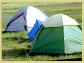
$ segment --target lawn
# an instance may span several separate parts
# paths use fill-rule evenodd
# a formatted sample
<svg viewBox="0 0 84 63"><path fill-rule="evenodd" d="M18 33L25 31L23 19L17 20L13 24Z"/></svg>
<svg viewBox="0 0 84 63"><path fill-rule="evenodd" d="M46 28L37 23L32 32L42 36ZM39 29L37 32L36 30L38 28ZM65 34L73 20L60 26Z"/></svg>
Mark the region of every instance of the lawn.
<svg viewBox="0 0 84 63"><path fill-rule="evenodd" d="M19 60L24 61L22 60L30 61L34 60L38 61L47 60L47 61L52 60L67 60L65 59L72 60L74 59L81 60L82 56L82 55L81 53L68 55L52 55L46 54L48 55L44 54L30 55L29 54L30 47L32 43L32 41L27 40L28 38L27 33L28 33L27 31L17 32L4 33L4 31L6 27L6 26L10 19L9 17L4 19L4 16L3 19L5 21L2 21L2 60L14 60L12 61L17 60L17 61ZM14 14L20 9L26 6L29 6L30 5L38 8L43 11L43 12L49 16L53 15L54 14L62 13L67 15L73 18L75 18L82 28L82 4L79 2L80 3L76 2L71 3L73 2L64 2L60 3L59 1L59 3L55 2L34 2L26 3L28 2L24 2L22 3L2 3L2 14L5 15L9 15L11 18L11 13L12 15Z"/></svg>

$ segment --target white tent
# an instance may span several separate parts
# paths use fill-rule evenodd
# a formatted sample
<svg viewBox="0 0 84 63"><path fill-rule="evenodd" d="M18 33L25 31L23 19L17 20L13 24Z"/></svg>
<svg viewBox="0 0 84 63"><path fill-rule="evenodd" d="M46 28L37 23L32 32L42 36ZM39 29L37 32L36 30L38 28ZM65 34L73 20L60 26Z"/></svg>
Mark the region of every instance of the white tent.
<svg viewBox="0 0 84 63"><path fill-rule="evenodd" d="M54 27L57 26L55 27L66 25L78 25L78 24L75 20L68 16L63 14L55 14L57 15L52 15L54 16L50 17L48 19L47 18L43 24L45 27ZM53 24L53 25L52 26L52 24Z"/></svg>
<svg viewBox="0 0 84 63"><path fill-rule="evenodd" d="M46 17L47 18L49 17L43 13L43 12L36 8L31 6L30 6L23 8L16 13L12 18L8 24L5 31L22 31L26 29L27 31L28 29L28 32L31 30L34 25L36 21L36 19L43 21L45 21Z"/></svg>

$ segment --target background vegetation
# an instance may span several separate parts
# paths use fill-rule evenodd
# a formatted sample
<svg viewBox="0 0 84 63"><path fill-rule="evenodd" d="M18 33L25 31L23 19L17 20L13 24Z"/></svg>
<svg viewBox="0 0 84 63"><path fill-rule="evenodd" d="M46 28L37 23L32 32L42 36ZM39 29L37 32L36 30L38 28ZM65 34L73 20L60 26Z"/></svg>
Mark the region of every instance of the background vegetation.
<svg viewBox="0 0 84 63"><path fill-rule="evenodd" d="M27 31L19 32L4 33L3 31L5 30L7 24L10 20L13 14L14 14L22 8L28 6L33 6L38 8L43 11L46 15L50 16L54 14L57 14L62 13L67 15L73 18L75 18L80 25L81 27L82 25L82 3L78 2L31 2L27 3L29 2L18 3L14 3L12 2L8 3L4 2L6 3L2 3L2 34L3 32L2 37L2 59L5 60L31 60L29 61L34 60L38 60L36 61L41 60L39 61L44 60L67 60L80 58L80 59L82 58L82 54L77 53L79 54L64 55L41 55L43 54L39 55L40 54L36 55L30 55L28 54L30 49L30 47L32 43L32 41L28 41L27 39L28 39L27 33L28 33Z"/></svg>

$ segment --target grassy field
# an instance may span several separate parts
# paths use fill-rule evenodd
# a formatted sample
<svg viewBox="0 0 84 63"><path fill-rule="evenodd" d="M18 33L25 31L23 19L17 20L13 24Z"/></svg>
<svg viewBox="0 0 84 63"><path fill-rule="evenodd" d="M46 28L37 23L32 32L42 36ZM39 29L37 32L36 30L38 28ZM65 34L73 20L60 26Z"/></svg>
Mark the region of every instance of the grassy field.
<svg viewBox="0 0 84 63"><path fill-rule="evenodd" d="M5 18L7 19L3 19L6 21L2 21L2 30L3 34L2 35L2 60L14 60L12 61L17 60L23 60L21 61L26 60L30 61L35 60L37 61L48 60L46 61L51 60L62 60L71 59L82 58L82 54L78 54L66 55L48 55L42 54L44 55L40 54L42 55L37 54L39 55L29 55L30 46L29 48L30 45L31 47L32 41L28 41L27 39L28 39L27 33L29 32L25 31L21 32L17 32L5 33L3 32L5 30L7 24L10 19L9 18ZM63 3L51 2L52 3L48 2L33 2L27 3L23 2L25 3L2 3L2 14L4 15L8 15L16 13L18 10L26 6L30 6L28 5L36 7L43 11L43 12L49 16L53 15L54 14L62 13L67 15L73 18L75 18L80 25L81 27L82 25L81 26L82 22L82 7L81 3L76 3L78 2L72 3L67 2L69 3L65 3L61 2Z"/></svg>

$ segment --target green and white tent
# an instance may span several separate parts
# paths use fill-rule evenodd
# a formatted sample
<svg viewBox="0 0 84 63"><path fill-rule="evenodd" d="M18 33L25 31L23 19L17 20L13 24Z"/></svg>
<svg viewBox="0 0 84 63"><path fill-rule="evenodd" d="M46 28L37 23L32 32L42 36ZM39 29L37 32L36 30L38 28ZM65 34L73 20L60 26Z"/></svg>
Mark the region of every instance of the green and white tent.
<svg viewBox="0 0 84 63"><path fill-rule="evenodd" d="M35 39L33 41L31 48L30 53L44 53L57 54L55 53L62 54L71 54L75 53L82 52L82 31L79 26L79 25L75 20L68 16L63 14L57 14L52 16L51 16L48 18L46 20L43 24L42 26L41 24L41 26L37 32L36 35Z"/></svg>

